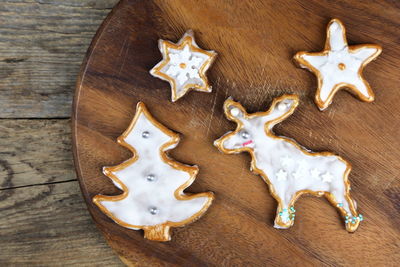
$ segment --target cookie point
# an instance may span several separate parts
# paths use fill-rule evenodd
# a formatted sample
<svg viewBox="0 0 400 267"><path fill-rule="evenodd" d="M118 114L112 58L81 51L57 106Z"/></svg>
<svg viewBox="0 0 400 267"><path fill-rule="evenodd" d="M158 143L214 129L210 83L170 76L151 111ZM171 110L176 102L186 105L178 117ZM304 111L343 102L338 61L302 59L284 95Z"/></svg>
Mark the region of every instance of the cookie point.
<svg viewBox="0 0 400 267"><path fill-rule="evenodd" d="M340 27L339 26L336 20L332 20L334 21L331 23L330 29L332 30L336 30Z"/></svg>
<svg viewBox="0 0 400 267"><path fill-rule="evenodd" d="M300 62L303 56L303 52L297 52L293 57L293 59L294 63L301 67L302 67Z"/></svg>
<svg viewBox="0 0 400 267"><path fill-rule="evenodd" d="M215 147L218 147L219 143L219 139L218 139L214 141L213 144Z"/></svg>
<svg viewBox="0 0 400 267"><path fill-rule="evenodd" d="M102 170L103 174L105 174L109 173L108 167L103 167Z"/></svg>
<svg viewBox="0 0 400 267"><path fill-rule="evenodd" d="M192 29L188 29L185 33L187 35L193 36L194 35L194 31Z"/></svg>
<svg viewBox="0 0 400 267"><path fill-rule="evenodd" d="M314 102L316 103L319 110L322 111L326 110L328 107L330 105L324 102L321 102L317 100Z"/></svg>

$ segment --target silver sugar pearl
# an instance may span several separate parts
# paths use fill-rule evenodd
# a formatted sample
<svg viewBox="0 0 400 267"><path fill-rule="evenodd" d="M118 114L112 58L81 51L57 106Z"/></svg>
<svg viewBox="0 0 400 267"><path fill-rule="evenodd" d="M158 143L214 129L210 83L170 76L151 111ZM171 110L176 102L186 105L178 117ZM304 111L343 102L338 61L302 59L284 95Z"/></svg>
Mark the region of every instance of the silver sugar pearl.
<svg viewBox="0 0 400 267"><path fill-rule="evenodd" d="M157 207L149 207L148 211L149 211L151 215L156 215L160 212L159 211Z"/></svg>
<svg viewBox="0 0 400 267"><path fill-rule="evenodd" d="M241 137L244 139L248 139L250 136L251 135L247 132L245 131L241 133Z"/></svg>
<svg viewBox="0 0 400 267"><path fill-rule="evenodd" d="M156 176L154 174L150 174L146 176L146 180L149 182L154 182L156 180Z"/></svg>
<svg viewBox="0 0 400 267"><path fill-rule="evenodd" d="M142 137L146 139L150 137L150 133L148 131L144 131L142 134Z"/></svg>

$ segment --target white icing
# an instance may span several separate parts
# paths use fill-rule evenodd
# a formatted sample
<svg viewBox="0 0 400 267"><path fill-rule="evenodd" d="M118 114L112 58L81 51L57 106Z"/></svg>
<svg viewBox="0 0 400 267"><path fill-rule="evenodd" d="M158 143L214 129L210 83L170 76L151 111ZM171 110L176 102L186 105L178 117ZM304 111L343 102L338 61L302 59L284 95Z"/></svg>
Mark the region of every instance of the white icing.
<svg viewBox="0 0 400 267"><path fill-rule="evenodd" d="M230 113L234 116L238 116L240 112L241 111L237 108L232 108L230 111Z"/></svg>
<svg viewBox="0 0 400 267"><path fill-rule="evenodd" d="M281 169L276 173L275 177L276 176L278 181L283 181L287 180L287 172L285 170Z"/></svg>
<svg viewBox="0 0 400 267"><path fill-rule="evenodd" d="M278 106L279 111L283 111L287 109L287 107L285 103L280 103Z"/></svg>
<svg viewBox="0 0 400 267"><path fill-rule="evenodd" d="M333 178L334 178L333 175L328 172L327 172L321 176L322 182L326 182L328 183L332 182Z"/></svg>
<svg viewBox="0 0 400 267"><path fill-rule="evenodd" d="M283 101L286 107L286 111L282 109L281 103L276 104L271 112L264 116L256 116L251 118L245 117L241 110L235 117L243 124L243 128L237 133L229 137L225 135L219 139L224 141L220 144L224 149L236 153L242 151L237 149L245 147L251 148L255 157L255 166L263 172L271 184L275 192L281 201L283 211L290 209L289 205L297 192L304 190L310 190L316 192L320 192L324 191L333 193L336 203L343 203L343 208L347 213L351 215L351 211L345 195L346 194L344 178L347 167L346 163L334 155L323 156L319 155L310 155L304 152L308 150L304 148L300 149L289 141L291 139L284 137L274 138L272 129L274 124L268 124L269 128L265 131L265 124L280 117L289 112L294 101L288 98ZM241 133L245 131L248 133L251 141L251 146L245 143L249 141L243 139ZM289 215L284 214L282 220L287 219ZM280 225L274 225L278 228L282 228Z"/></svg>
<svg viewBox="0 0 400 267"><path fill-rule="evenodd" d="M320 179L320 174L321 172L317 169L311 169L310 172L311 177L315 179Z"/></svg>
<svg viewBox="0 0 400 267"><path fill-rule="evenodd" d="M290 219L290 214L288 210L284 210L286 211L282 211L281 217L282 221L287 222L288 222L292 219Z"/></svg>
<svg viewBox="0 0 400 267"><path fill-rule="evenodd" d="M182 222L202 210L208 201L208 197L200 197L189 200L179 200L175 198L174 194L176 190L190 179L189 173L176 169L164 162L160 156L160 147L166 143L171 141L171 137L164 133L158 128L146 117L144 113L141 113L134 128L124 140L135 149L139 159L134 163L121 170L113 173L129 190L127 197L119 201L99 201L111 214L120 220L130 225L143 226L152 226L164 223L168 221L175 222ZM171 145L163 150L173 149L176 145ZM147 138L142 137L144 132L150 133ZM121 189L121 187L118 183L114 183L117 187Z"/></svg>
<svg viewBox="0 0 400 267"><path fill-rule="evenodd" d="M281 162L282 166L286 167L290 165L291 165L293 160L287 155L285 157L284 155L281 159Z"/></svg>
<svg viewBox="0 0 400 267"><path fill-rule="evenodd" d="M297 180L298 179L300 179L304 177L304 172L301 171L300 168L298 169L294 172L292 174L293 178Z"/></svg>
<svg viewBox="0 0 400 267"><path fill-rule="evenodd" d="M210 58L206 54L191 51L187 44L182 50L178 50L170 48L168 49L168 53L170 57L170 61L161 71L174 78L175 79L177 92L178 94L184 89L187 84L196 84L200 86L204 86L204 81L199 75L199 70L202 65Z"/></svg>
<svg viewBox="0 0 400 267"><path fill-rule="evenodd" d="M170 47L164 48L163 43L166 41L160 40L160 50L163 56L163 60L154 67L150 72L154 76L164 80L171 81L155 72L154 69L157 68L166 61L169 61L160 70L161 73L167 75L173 81L176 92L177 98L179 98L185 94L188 88L186 87L193 87L193 89L198 90L194 86L202 87L207 87L206 80L201 74L201 69L203 74L209 67L208 63L212 60L212 56L205 53L210 52L215 53L212 51L207 51L203 50L199 51L194 51L191 47L198 49L200 49L196 43L192 32L188 30L176 45L180 46L183 44L185 39L190 35L192 42L183 46L181 49L177 49ZM211 91L210 87L200 90L203 91ZM177 99L173 99L174 102Z"/></svg>
<svg viewBox="0 0 400 267"><path fill-rule="evenodd" d="M363 63L377 52L377 49L372 47L362 47L355 51L350 51L347 43L344 37L344 29L342 25L336 21L332 21L328 29L330 35L329 42L330 50L324 55L311 55L303 54L302 58L318 70L321 76L322 82L320 93L320 98L323 102L327 101L329 96L334 89L336 85L343 83L350 84L357 88L358 91L367 98L371 98L366 85L359 73ZM339 64L345 67L342 70L339 66Z"/></svg>

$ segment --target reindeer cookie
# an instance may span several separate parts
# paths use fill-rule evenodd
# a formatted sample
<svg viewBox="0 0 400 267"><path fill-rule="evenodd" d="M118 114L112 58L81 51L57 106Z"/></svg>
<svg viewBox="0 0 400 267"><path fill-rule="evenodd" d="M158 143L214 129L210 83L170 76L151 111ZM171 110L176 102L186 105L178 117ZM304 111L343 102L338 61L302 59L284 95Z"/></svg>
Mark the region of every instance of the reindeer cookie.
<svg viewBox="0 0 400 267"><path fill-rule="evenodd" d="M163 40L159 40L159 48L164 59L156 65L149 73L153 76L169 82L171 87L172 95L172 102L174 102L185 95L188 91L192 89L197 91L208 92L212 91L211 87L206 76L206 72L212 64L217 54L213 51L207 51L199 48L195 41L193 31L189 30L184 35L180 41L176 44Z"/></svg>
<svg viewBox="0 0 400 267"><path fill-rule="evenodd" d="M222 152L228 154L247 152L252 156L251 170L262 177L269 186L270 192L278 203L275 221L275 228L287 229L294 224L295 214L294 203L303 194L311 194L319 197L324 196L338 209L345 219L345 224L347 231L354 232L364 218L356 212L356 202L351 198L348 178L351 168L350 164L342 158L329 152L315 153L308 150L291 139L274 135L273 130L274 125L284 120L292 114L298 105L298 97L294 95L284 95L274 100L271 107L268 111L248 114L240 104L231 99L225 100L224 111L228 119L237 123L236 131L229 132L213 143Z"/></svg>
<svg viewBox="0 0 400 267"><path fill-rule="evenodd" d="M382 50L381 46L374 44L366 44L349 46L346 39L345 28L342 22L338 19L332 19L327 27L327 37L325 45L325 49L321 52L299 52L293 57L301 67L308 69L314 73L318 79L318 87L315 97L315 101L320 110L326 109L331 103L336 92L342 88L346 88L364 102L372 102L374 99L374 94L369 84L364 78L362 74L363 68L371 61L378 57Z"/></svg>

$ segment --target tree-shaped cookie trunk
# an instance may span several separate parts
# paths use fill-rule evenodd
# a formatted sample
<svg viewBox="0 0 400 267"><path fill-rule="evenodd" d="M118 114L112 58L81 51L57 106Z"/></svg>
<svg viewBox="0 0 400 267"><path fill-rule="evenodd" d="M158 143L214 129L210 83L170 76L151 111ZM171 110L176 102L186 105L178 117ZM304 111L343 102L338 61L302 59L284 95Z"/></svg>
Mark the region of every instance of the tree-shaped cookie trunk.
<svg viewBox="0 0 400 267"><path fill-rule="evenodd" d="M137 106L136 114L129 128L118 138L118 142L132 151L134 156L130 159L115 167L105 167L103 171L123 193L116 196L110 196L98 195L93 198L93 202L108 216L121 226L136 230L143 229L145 238L150 240L161 241L167 241L171 240L170 231L171 227L181 227L194 221L203 215L211 204L214 197L212 192L193 194L186 194L182 191L192 184L198 172L198 167L185 165L169 158L165 151L175 148L179 141L179 136L155 120L141 101Z"/></svg>

